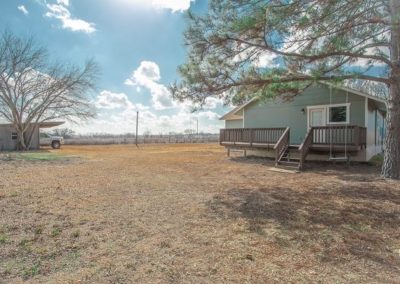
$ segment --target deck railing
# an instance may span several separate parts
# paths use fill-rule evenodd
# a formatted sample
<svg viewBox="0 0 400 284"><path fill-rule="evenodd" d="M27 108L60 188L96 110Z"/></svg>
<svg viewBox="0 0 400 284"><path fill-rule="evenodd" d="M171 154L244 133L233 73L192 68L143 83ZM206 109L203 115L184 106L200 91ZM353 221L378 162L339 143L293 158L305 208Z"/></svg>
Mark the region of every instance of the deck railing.
<svg viewBox="0 0 400 284"><path fill-rule="evenodd" d="M220 129L220 144L226 146L249 147L275 149L275 159L277 164L290 145L290 128L236 128L234 129ZM302 169L307 155L312 147L320 145L324 146L350 146L354 149L360 150L358 147L366 147L366 140L367 128L354 125L330 125L326 126L314 127L310 128L298 150L300 155L299 168Z"/></svg>
<svg viewBox="0 0 400 284"><path fill-rule="evenodd" d="M252 143L263 144L276 144L281 137L284 132L285 132L286 128L236 128L232 129L220 129L220 143L233 143L231 144L239 143L237 144L244 143L249 143L251 147Z"/></svg>
<svg viewBox="0 0 400 284"><path fill-rule="evenodd" d="M299 148L300 156L300 161L299 168L302 169L307 155L313 143L313 129L311 128L307 133L305 138Z"/></svg>
<svg viewBox="0 0 400 284"><path fill-rule="evenodd" d="M339 126L320 126L311 128L312 132L312 144L332 145L338 145L361 146L366 146L366 129L367 128L353 125L341 125Z"/></svg>
<svg viewBox="0 0 400 284"><path fill-rule="evenodd" d="M277 142L274 147L275 153L275 162L277 166L278 164L278 163L285 152L288 148L290 143L290 129L291 128L287 127L283 134L282 134L280 138Z"/></svg>

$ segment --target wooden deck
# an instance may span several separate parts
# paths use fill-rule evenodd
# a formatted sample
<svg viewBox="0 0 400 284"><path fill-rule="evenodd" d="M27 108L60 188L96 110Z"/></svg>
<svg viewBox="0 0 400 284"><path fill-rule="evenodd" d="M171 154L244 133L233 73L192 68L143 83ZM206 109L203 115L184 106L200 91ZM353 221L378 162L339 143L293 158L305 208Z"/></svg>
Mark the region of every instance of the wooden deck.
<svg viewBox="0 0 400 284"><path fill-rule="evenodd" d="M314 152L319 152L324 153L332 151L334 153L354 152L356 152L360 151L360 146L350 145L349 144L346 148L344 145L332 145L332 148L330 145L322 144L313 144L310 146L310 150Z"/></svg>
<svg viewBox="0 0 400 284"><path fill-rule="evenodd" d="M275 145L278 141L284 132L285 132L286 128L237 128L233 129L220 129L220 144L225 146L232 146L232 145L240 147L241 146L251 147L258 148L268 148Z"/></svg>
<svg viewBox="0 0 400 284"><path fill-rule="evenodd" d="M275 145L275 143L257 143L239 142L220 142L220 145L227 147L236 148L243 148L249 149L253 148L266 149L273 149Z"/></svg>
<svg viewBox="0 0 400 284"><path fill-rule="evenodd" d="M366 128L353 125L348 126L336 126L312 127L306 135L305 140L310 138L310 148L313 149L323 151L330 151L331 147L334 150L340 151L344 150L355 151L366 146ZM233 129L220 129L220 144L227 147L250 148L273 149L287 128L238 128ZM289 143L288 147L293 148L299 148L304 142L301 145Z"/></svg>
<svg viewBox="0 0 400 284"><path fill-rule="evenodd" d="M333 153L356 152L366 147L366 128L354 125L337 125L335 126L313 127L308 130L302 143L299 145L290 144L290 128L247 128L221 129L220 134L220 144L229 149L241 149L246 150L257 149L274 150L276 153L275 158L277 166L283 157L285 157L290 150L295 150L300 152L299 168L302 167L309 152L322 153Z"/></svg>
<svg viewBox="0 0 400 284"><path fill-rule="evenodd" d="M258 149L273 150L275 145L276 144L273 144L253 143L251 146L250 143L242 143L222 142L219 144L228 148L246 149L249 150L254 149ZM337 153L341 152L345 152L345 147L347 151L348 152L356 152L360 150L360 147L358 146L349 145L346 147L343 145L333 145L332 147L332 151ZM314 144L310 146L310 150L317 152L330 152L331 148L330 145L322 144ZM290 144L287 148L294 150L298 150L300 146L299 144Z"/></svg>

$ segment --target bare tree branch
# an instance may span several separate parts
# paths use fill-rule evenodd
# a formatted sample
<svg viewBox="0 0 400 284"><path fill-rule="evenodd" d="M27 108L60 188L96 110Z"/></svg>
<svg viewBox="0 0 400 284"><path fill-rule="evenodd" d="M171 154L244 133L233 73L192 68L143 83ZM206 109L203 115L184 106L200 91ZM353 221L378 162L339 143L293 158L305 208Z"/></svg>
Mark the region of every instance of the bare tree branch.
<svg viewBox="0 0 400 284"><path fill-rule="evenodd" d="M74 66L68 66L61 64L49 64L46 50L36 44L33 38L20 38L6 31L0 38L0 116L12 123L17 131L18 135L18 147L23 150L30 147L32 136L31 126L37 127L40 123L57 119L74 120L94 117L95 111L90 104L89 92L95 89L95 83L99 73L97 65L93 60L87 61L82 69Z"/></svg>

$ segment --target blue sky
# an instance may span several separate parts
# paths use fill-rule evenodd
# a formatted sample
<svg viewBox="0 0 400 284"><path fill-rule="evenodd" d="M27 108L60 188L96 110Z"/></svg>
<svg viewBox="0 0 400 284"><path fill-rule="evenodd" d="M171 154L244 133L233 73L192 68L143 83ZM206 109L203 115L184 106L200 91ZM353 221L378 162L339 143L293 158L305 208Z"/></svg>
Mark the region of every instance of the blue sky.
<svg viewBox="0 0 400 284"><path fill-rule="evenodd" d="M98 84L98 92L93 95L93 103L97 109L98 115L96 119L76 125L70 124L66 125L81 133L92 132L124 133L135 131L136 110L140 111L140 132L149 131L154 134L183 131L195 125L196 117L199 121L200 132L216 132L223 125L217 118L226 111L218 99L210 99L204 109L194 114L190 113L190 103L177 103L172 100L166 86L178 79L177 66L185 61L185 50L182 33L185 28L184 12L188 9L198 12L206 11L207 7L207 0L48 0L2 0L1 5L0 30L8 29L21 36L33 35L39 43L47 48L53 60L81 65L86 59L93 57L100 65L102 74Z"/></svg>

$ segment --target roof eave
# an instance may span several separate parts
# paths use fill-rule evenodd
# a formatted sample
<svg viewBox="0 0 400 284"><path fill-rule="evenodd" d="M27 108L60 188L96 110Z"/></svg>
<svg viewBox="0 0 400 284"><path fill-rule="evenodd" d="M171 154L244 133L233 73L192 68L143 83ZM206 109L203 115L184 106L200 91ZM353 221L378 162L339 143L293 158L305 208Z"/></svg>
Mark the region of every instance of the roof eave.
<svg viewBox="0 0 400 284"><path fill-rule="evenodd" d="M351 88L339 86L336 86L328 82L326 82L320 81L319 83L329 86L331 86L337 89L340 89L344 91L347 91L356 95L362 96L385 104L385 106L387 102L385 99L368 94Z"/></svg>
<svg viewBox="0 0 400 284"><path fill-rule="evenodd" d="M54 122L45 122L39 123L39 128L49 128L59 126L64 124L66 122L62 121L56 121Z"/></svg>
<svg viewBox="0 0 400 284"><path fill-rule="evenodd" d="M245 103L240 106L237 107L231 111L221 117L220 120L228 120L229 118L229 116L236 115L236 113L244 108L253 102L259 99L259 97L253 97L252 99ZM241 118L236 118L239 119Z"/></svg>

